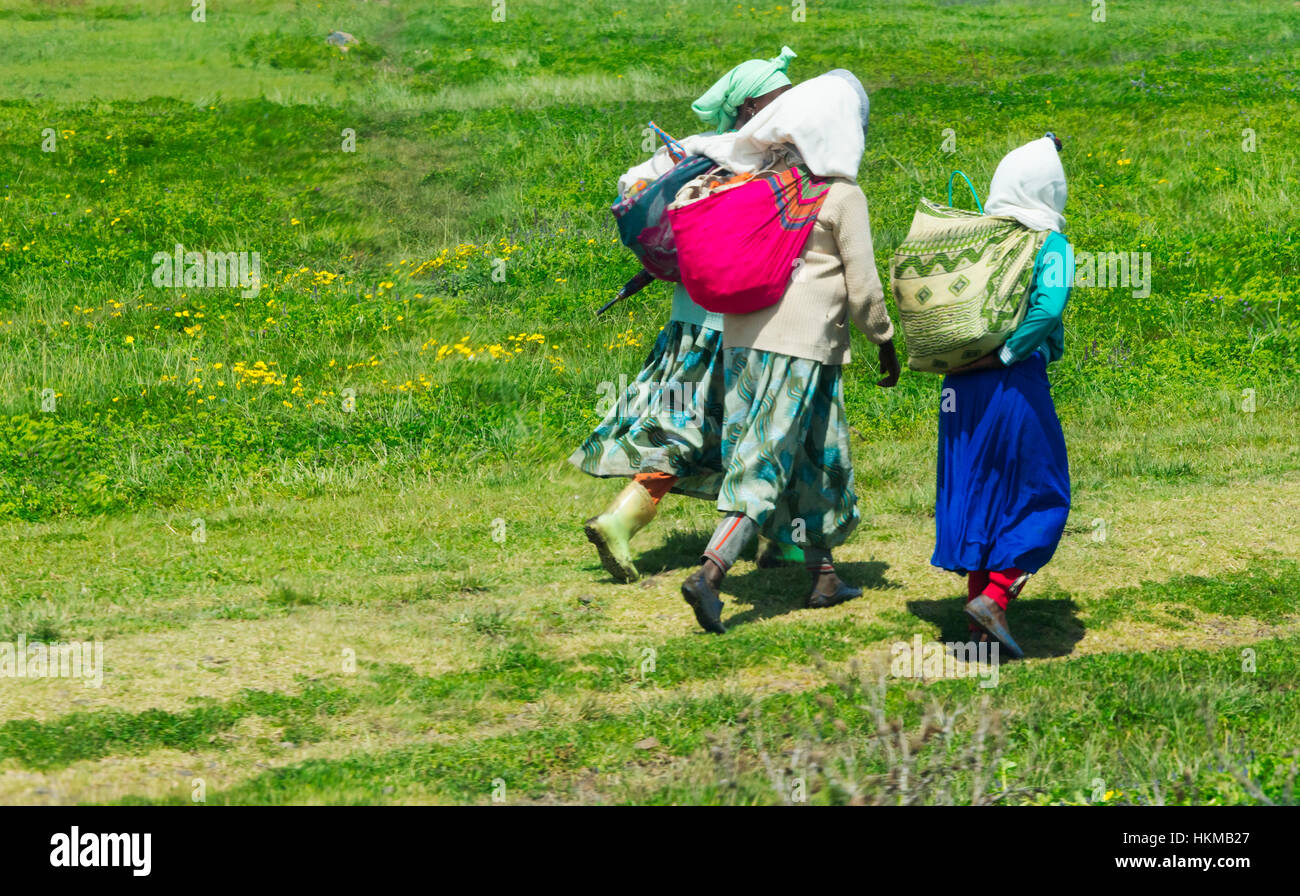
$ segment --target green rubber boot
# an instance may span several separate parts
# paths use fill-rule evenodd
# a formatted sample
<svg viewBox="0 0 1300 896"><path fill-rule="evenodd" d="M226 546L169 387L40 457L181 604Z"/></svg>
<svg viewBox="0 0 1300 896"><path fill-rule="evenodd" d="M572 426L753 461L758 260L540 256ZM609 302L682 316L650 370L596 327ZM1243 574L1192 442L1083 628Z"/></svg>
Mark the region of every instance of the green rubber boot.
<svg viewBox="0 0 1300 896"><path fill-rule="evenodd" d="M639 576L631 555L629 542L632 536L652 520L657 513L657 506L644 486L634 480L628 484L603 513L586 521L584 531L589 541L596 546L602 565L616 581L626 583L635 581Z"/></svg>
<svg viewBox="0 0 1300 896"><path fill-rule="evenodd" d="M756 565L761 568L774 568L792 565L804 565L804 553L799 547L772 540L759 536L756 560Z"/></svg>

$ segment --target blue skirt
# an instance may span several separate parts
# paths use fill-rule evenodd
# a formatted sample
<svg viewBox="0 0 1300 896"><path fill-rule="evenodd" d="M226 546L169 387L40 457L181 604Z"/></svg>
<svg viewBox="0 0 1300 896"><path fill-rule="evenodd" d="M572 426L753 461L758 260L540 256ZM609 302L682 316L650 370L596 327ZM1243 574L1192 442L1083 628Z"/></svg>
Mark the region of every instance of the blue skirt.
<svg viewBox="0 0 1300 896"><path fill-rule="evenodd" d="M935 566L960 573L1016 568L1035 573L1051 559L1062 535L1070 506L1069 472L1063 432L1051 398L1044 357L1039 352L1008 368L944 377L939 413L935 550L931 562Z"/></svg>

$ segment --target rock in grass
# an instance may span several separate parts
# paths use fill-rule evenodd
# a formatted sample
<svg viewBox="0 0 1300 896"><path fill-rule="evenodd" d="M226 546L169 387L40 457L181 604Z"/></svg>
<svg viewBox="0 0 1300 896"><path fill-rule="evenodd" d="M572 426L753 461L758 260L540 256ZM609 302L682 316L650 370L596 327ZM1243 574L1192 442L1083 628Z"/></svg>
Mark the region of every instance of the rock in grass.
<svg viewBox="0 0 1300 896"><path fill-rule="evenodd" d="M342 52L348 52L350 47L360 42L350 33L339 31L333 31L326 37L326 42L332 46L339 47Z"/></svg>

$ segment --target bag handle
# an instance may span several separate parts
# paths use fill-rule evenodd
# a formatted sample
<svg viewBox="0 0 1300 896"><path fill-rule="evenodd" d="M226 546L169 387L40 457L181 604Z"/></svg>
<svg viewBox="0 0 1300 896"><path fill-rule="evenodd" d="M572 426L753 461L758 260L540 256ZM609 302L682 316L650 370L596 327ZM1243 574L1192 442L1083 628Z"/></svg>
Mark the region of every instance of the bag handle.
<svg viewBox="0 0 1300 896"><path fill-rule="evenodd" d="M956 177L960 175L968 187L978 209L980 214L984 214L984 210L982 204L976 191L968 176L963 172L959 170L954 170L951 174L948 183L948 206L953 208L953 184Z"/></svg>
<svg viewBox="0 0 1300 896"><path fill-rule="evenodd" d="M677 141L660 128L652 119L648 124L649 128L660 138L667 148L674 163L682 161L686 156L686 152Z"/></svg>

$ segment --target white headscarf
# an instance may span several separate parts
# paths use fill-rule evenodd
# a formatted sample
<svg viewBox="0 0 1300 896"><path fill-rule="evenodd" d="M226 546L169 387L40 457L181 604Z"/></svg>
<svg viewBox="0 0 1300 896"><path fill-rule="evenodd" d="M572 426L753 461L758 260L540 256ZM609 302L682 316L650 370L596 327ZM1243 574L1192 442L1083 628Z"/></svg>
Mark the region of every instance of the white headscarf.
<svg viewBox="0 0 1300 896"><path fill-rule="evenodd" d="M792 146L812 173L820 177L841 177L855 180L864 150L864 124L867 114L854 87L844 77L828 74L802 82L779 96L737 131L715 136L696 136L683 139L680 143L689 155L705 155L718 164L736 173L750 173L765 169L782 145Z"/></svg>
<svg viewBox="0 0 1300 896"><path fill-rule="evenodd" d="M834 69L826 74L839 77L848 82L853 89L859 100L862 129L865 137L868 130L870 103L865 89L858 78L851 72L845 69Z"/></svg>
<svg viewBox="0 0 1300 896"><path fill-rule="evenodd" d="M1062 231L1066 225L1063 213L1067 199L1067 184L1058 151L1051 137L1043 137L1012 150L1000 162L992 178L988 199L984 207L985 214L1012 217L1033 231Z"/></svg>

